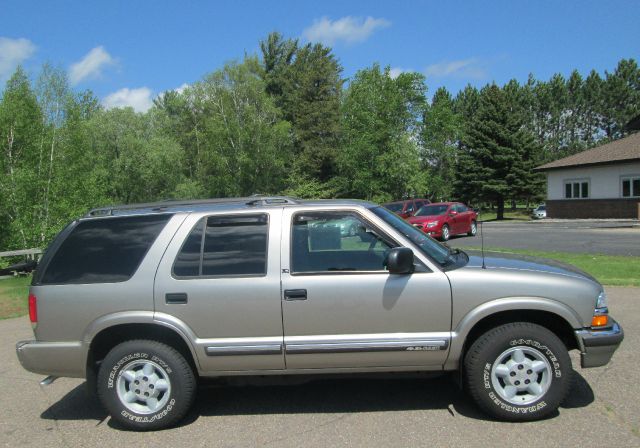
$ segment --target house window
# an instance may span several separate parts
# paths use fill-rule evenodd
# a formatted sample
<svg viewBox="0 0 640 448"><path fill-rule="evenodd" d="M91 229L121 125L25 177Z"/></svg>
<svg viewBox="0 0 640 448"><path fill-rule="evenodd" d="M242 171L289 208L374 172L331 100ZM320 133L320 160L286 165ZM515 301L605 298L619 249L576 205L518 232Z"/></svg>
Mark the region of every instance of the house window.
<svg viewBox="0 0 640 448"><path fill-rule="evenodd" d="M565 187L565 198L570 199L589 198L589 180L573 180L571 181L565 181L564 185Z"/></svg>
<svg viewBox="0 0 640 448"><path fill-rule="evenodd" d="M622 197L628 197L626 198L635 197L640 197L640 176L636 176L632 177L625 177L621 179L622 185Z"/></svg>

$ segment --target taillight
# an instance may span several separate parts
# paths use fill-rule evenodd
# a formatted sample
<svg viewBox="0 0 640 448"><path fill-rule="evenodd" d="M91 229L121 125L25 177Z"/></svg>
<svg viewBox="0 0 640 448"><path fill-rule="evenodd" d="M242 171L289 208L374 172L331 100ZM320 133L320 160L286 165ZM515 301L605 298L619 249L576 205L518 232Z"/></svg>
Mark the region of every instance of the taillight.
<svg viewBox="0 0 640 448"><path fill-rule="evenodd" d="M38 319L37 318L37 299L35 295L31 293L30 292L28 299L29 317L32 324L36 324Z"/></svg>

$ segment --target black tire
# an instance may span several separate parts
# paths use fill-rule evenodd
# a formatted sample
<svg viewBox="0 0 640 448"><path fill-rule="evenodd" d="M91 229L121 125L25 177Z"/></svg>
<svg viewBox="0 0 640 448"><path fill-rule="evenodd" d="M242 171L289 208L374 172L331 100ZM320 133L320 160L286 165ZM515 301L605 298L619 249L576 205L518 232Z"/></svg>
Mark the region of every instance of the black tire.
<svg viewBox="0 0 640 448"><path fill-rule="evenodd" d="M475 220L472 220L469 232L466 234L469 236L475 236L477 233L477 224Z"/></svg>
<svg viewBox="0 0 640 448"><path fill-rule="evenodd" d="M450 234L450 229L448 225L446 224L445 223L442 227L441 236L442 241L448 241L451 235ZM445 230L446 228L446 232Z"/></svg>
<svg viewBox="0 0 640 448"><path fill-rule="evenodd" d="M97 391L101 402L113 419L125 428L140 431L155 430L173 426L181 420L190 408L194 400L197 382L192 368L182 355L172 347L159 342L147 340L131 340L118 345L109 352L101 364L97 382ZM168 392L157 392L158 396L158 404L165 402L155 410L148 412L138 412L126 406L119 396L117 391L120 385L126 383L126 377L121 379L123 371L129 366L135 366L137 363L154 364L162 370L156 370L166 375L169 386ZM140 401L129 406L140 406ZM147 390L153 393L152 385ZM166 393L168 398L163 398ZM128 391L133 393L132 388Z"/></svg>
<svg viewBox="0 0 640 448"><path fill-rule="evenodd" d="M481 409L491 416L500 420L513 421L532 421L547 417L557 409L564 399L571 387L573 372L571 361L566 347L556 335L540 325L524 322L515 322L497 327L480 336L471 346L464 357L465 383L470 394ZM513 372L509 372L507 380L503 380L494 375L494 368L504 358L500 356L508 350L516 350L521 347L540 357L540 362L547 362L549 367L547 378L550 382L547 390L537 397L528 395L528 391L518 391L510 403L495 386L494 379L500 390L505 385L504 381L514 381L533 370L517 370L523 367L517 363L512 364ZM538 378L529 381L543 381L544 372L538 374L533 371L532 375ZM529 401L521 405L513 402L528 397ZM528 357L526 362L531 362Z"/></svg>

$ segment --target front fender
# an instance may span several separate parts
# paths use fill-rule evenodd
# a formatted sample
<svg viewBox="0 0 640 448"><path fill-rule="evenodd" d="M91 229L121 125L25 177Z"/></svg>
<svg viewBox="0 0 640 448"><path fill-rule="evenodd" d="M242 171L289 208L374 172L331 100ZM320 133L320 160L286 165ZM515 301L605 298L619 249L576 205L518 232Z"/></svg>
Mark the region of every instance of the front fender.
<svg viewBox="0 0 640 448"><path fill-rule="evenodd" d="M445 370L453 370L458 368L461 357L464 344L469 333L475 325L483 319L497 313L505 311L524 310L528 310L543 311L555 314L565 320L572 328L577 329L582 327L581 318L575 311L566 305L558 301L541 297L512 297L496 299L484 303L472 309L460 320L458 324L452 331L451 346L450 353L445 365Z"/></svg>

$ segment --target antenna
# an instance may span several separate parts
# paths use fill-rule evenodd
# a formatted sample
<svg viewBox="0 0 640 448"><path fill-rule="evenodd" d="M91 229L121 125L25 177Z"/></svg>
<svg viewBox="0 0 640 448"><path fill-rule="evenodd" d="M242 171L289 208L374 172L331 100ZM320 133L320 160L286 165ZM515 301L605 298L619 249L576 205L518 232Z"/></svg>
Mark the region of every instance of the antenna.
<svg viewBox="0 0 640 448"><path fill-rule="evenodd" d="M485 258L484 247L483 228L483 221L479 221L480 225L481 243L481 247L482 265L482 269L486 269Z"/></svg>

